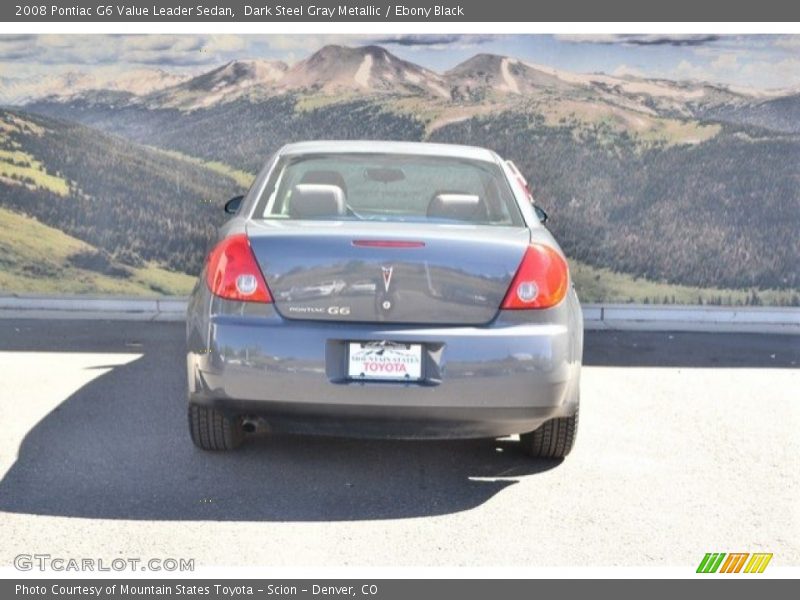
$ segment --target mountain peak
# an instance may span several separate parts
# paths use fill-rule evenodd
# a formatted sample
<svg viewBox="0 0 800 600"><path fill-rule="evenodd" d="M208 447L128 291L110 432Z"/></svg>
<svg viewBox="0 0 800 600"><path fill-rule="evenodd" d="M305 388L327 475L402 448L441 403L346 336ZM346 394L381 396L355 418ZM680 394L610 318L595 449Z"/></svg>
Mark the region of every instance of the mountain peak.
<svg viewBox="0 0 800 600"><path fill-rule="evenodd" d="M478 98L493 94L534 94L543 90L564 89L571 85L556 76L538 69L529 64L514 58L490 53L480 53L457 65L445 73L445 77L454 89L454 94L458 97L469 97Z"/></svg>
<svg viewBox="0 0 800 600"><path fill-rule="evenodd" d="M367 55L378 56L387 55L394 56L382 46L375 45L355 46L348 46L336 44L329 44L322 47L309 56L307 60L311 60L315 57L320 58L331 58L343 56L363 56Z"/></svg>
<svg viewBox="0 0 800 600"><path fill-rule="evenodd" d="M355 47L328 45L291 67L281 85L287 89L302 89L320 91L331 93L352 92L366 93L417 94L435 95L449 98L449 92L443 85L443 79L434 72L399 58L380 46L374 45Z"/></svg>
<svg viewBox="0 0 800 600"><path fill-rule="evenodd" d="M270 91L283 78L288 68L287 64L281 61L261 59L240 59L231 61L179 84L158 91L144 98L147 104L165 107L174 107L186 109L192 109L204 107L219 103L232 101L246 95Z"/></svg>
<svg viewBox="0 0 800 600"><path fill-rule="evenodd" d="M499 66L504 59L508 59L507 56L490 53L479 53L474 55L470 58L457 65L454 69L462 68L466 66L469 66L473 68L483 66Z"/></svg>
<svg viewBox="0 0 800 600"><path fill-rule="evenodd" d="M275 82L282 78L289 66L284 62L261 59L242 59L231 61L213 70L192 79L193 85L199 88L203 87L207 88L216 87L222 84L232 85L245 83L251 85Z"/></svg>

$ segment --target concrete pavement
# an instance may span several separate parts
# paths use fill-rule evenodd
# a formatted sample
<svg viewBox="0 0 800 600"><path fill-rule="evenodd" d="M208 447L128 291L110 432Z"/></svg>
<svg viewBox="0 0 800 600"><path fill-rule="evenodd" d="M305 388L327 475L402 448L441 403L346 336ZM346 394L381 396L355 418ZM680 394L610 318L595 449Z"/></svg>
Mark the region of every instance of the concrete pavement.
<svg viewBox="0 0 800 600"><path fill-rule="evenodd" d="M198 566L225 565L536 565L695 566L706 551L774 552L773 565L800 565L800 403L800 339L796 336L679 333L587 332L581 418L576 450L564 461L531 461L518 452L513 441L387 442L280 436L252 440L239 453L205 454L192 447L185 426L183 324L172 323L1 320L0 325L0 421L5 429L0 441L0 539L0 565L8 565L18 552L74 556L174 556L195 558Z"/></svg>

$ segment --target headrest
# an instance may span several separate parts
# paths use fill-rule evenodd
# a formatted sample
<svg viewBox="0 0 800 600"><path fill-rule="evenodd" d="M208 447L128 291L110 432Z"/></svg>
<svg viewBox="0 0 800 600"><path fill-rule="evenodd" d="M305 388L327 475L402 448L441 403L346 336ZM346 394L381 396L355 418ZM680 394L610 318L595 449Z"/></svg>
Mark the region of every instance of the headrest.
<svg viewBox="0 0 800 600"><path fill-rule="evenodd" d="M338 171L332 170L311 170L304 173L299 183L304 184L322 184L338 186L347 195L347 187L344 178Z"/></svg>
<svg viewBox="0 0 800 600"><path fill-rule="evenodd" d="M294 186L290 200L289 213L291 217L300 219L307 218L340 216L345 214L345 202L343 190L336 185L313 184L299 184Z"/></svg>
<svg viewBox="0 0 800 600"><path fill-rule="evenodd" d="M486 220L487 216L485 205L477 195L460 193L436 193L429 204L427 211L427 217L468 221L479 221Z"/></svg>

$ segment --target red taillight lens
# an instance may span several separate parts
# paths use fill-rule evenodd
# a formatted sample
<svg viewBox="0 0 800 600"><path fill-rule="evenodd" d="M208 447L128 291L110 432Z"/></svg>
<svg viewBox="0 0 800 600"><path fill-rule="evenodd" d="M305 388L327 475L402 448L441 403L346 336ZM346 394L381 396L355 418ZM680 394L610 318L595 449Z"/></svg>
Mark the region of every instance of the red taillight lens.
<svg viewBox="0 0 800 600"><path fill-rule="evenodd" d="M272 301L266 282L253 254L246 234L238 234L225 239L218 243L212 250L209 255L206 271L206 282L211 292L217 296L231 300L267 303Z"/></svg>
<svg viewBox="0 0 800 600"><path fill-rule="evenodd" d="M508 310L549 308L561 302L567 293L569 276L567 263L558 251L551 247L541 244L531 244L527 249L500 308Z"/></svg>

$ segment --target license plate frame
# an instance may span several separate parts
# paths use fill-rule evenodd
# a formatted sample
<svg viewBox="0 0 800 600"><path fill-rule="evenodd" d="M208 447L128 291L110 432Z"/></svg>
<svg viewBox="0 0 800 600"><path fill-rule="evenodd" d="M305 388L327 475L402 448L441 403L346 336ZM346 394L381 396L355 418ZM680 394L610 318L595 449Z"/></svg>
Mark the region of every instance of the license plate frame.
<svg viewBox="0 0 800 600"><path fill-rule="evenodd" d="M423 344L385 341L347 341L347 378L353 381L386 382L420 382L423 378L423 363L424 351Z"/></svg>

